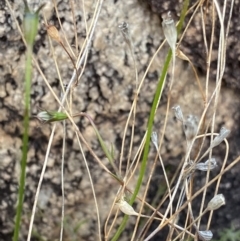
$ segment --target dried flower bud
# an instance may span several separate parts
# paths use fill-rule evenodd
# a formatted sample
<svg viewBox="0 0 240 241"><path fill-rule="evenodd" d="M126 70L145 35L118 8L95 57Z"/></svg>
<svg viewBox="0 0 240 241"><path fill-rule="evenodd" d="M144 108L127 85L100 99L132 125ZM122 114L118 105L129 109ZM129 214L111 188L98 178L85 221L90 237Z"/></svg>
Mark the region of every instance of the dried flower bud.
<svg viewBox="0 0 240 241"><path fill-rule="evenodd" d="M230 131L231 130L229 130L224 127L222 127L218 136L215 137L210 147L211 148L212 148L218 145L229 135Z"/></svg>
<svg viewBox="0 0 240 241"><path fill-rule="evenodd" d="M123 35L124 39L129 46L131 46L131 40L129 32L128 23L124 22L122 22L122 23L118 25L118 26L121 31L122 35Z"/></svg>
<svg viewBox="0 0 240 241"><path fill-rule="evenodd" d="M171 108L173 109L175 113L175 117L180 121L183 122L184 120L183 114L180 106L178 105Z"/></svg>
<svg viewBox="0 0 240 241"><path fill-rule="evenodd" d="M213 235L211 231L212 230L208 230L204 231L197 231L198 234L200 239L204 241L210 241L212 239Z"/></svg>
<svg viewBox="0 0 240 241"><path fill-rule="evenodd" d="M52 111L42 111L38 113L36 117L37 117L40 122L47 123L51 122L64 120L68 118L66 114L62 112Z"/></svg>
<svg viewBox="0 0 240 241"><path fill-rule="evenodd" d="M193 115L189 115L189 117L188 115L186 121L183 122L183 126L185 135L187 139L187 140L191 140L197 133L198 122L197 117Z"/></svg>
<svg viewBox="0 0 240 241"><path fill-rule="evenodd" d="M230 131L231 130L229 130L224 127L223 126L220 130L220 136L224 139L229 135Z"/></svg>
<svg viewBox="0 0 240 241"><path fill-rule="evenodd" d="M126 200L121 199L120 201L116 203L116 204L123 213L129 215L138 215L137 211L136 213L132 206L125 201Z"/></svg>
<svg viewBox="0 0 240 241"><path fill-rule="evenodd" d="M173 52L174 50L175 52L175 47L177 40L177 31L174 20L173 19L171 15L171 14L170 10L165 17L164 15L162 16L163 20L162 25L163 31L167 41L170 46Z"/></svg>
<svg viewBox="0 0 240 241"><path fill-rule="evenodd" d="M210 158L212 159L208 160L204 163L201 162L196 164L195 169L202 171L205 171L212 170L217 166L217 162L216 162L215 158Z"/></svg>
<svg viewBox="0 0 240 241"><path fill-rule="evenodd" d="M225 205L226 201L225 203L225 196L224 198L223 194L219 194L217 195L213 198L212 198L208 204L207 209L211 211L215 210L219 208L223 205Z"/></svg>
<svg viewBox="0 0 240 241"><path fill-rule="evenodd" d="M61 38L59 34L59 32L55 26L53 25L47 25L47 32L50 37L54 40L59 43L61 42Z"/></svg>
<svg viewBox="0 0 240 241"><path fill-rule="evenodd" d="M157 147L158 139L157 133L156 132L152 132L151 136L151 140L153 143L155 147Z"/></svg>

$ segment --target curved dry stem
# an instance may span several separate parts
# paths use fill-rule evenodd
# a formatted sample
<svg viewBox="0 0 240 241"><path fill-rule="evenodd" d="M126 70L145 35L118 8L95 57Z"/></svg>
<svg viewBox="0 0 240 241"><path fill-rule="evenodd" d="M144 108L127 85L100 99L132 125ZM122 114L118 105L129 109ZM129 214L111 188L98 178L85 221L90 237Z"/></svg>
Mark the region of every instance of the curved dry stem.
<svg viewBox="0 0 240 241"><path fill-rule="evenodd" d="M159 230L160 230L168 224L168 222L174 219L176 215L177 215L184 209L185 209L189 202L192 202L199 194L203 192L203 190L211 185L218 180L218 178L235 166L240 160L240 156L237 158L231 163L222 171L215 177L204 186L198 190L195 194L190 197L190 199L185 202L173 216L168 219L168 221L164 221L166 222L162 224ZM194 220L195 223L198 220ZM193 224L192 222L191 226ZM202 215L204 214L203 212ZM190 228L190 225L189 226Z"/></svg>

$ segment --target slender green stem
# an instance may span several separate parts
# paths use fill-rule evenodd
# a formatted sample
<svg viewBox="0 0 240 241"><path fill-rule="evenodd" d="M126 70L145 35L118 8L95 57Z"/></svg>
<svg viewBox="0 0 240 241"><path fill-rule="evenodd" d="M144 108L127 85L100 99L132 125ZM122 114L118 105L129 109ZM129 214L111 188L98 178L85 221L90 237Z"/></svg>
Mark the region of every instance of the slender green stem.
<svg viewBox="0 0 240 241"><path fill-rule="evenodd" d="M13 239L14 241L18 241L20 227L22 210L23 206L24 196L25 187L26 171L27 155L28 151L29 133L29 127L30 105L30 100L31 80L32 66L31 62L32 56L32 48L28 46L27 51L26 67L25 76L25 100L24 117L23 126L24 124L23 143L22 151L21 166L21 173L19 182L18 199L18 203L16 215L14 234Z"/></svg>
<svg viewBox="0 0 240 241"><path fill-rule="evenodd" d="M23 127L24 127L23 140L22 139L23 145L22 150L21 167L21 171L19 183L18 197L18 201L16 213L15 225L14 230L13 241L19 241L19 235L21 219L24 197L25 185L26 173L27 155L28 151L29 135L29 129L30 107L30 95L31 87L32 65L32 56L34 41L37 34L38 27L39 15L38 14L40 10L44 5L41 5L35 13L31 13L26 0L23 0L25 4L25 10L23 22L23 29L25 41L27 45L26 63L25 72L25 99Z"/></svg>

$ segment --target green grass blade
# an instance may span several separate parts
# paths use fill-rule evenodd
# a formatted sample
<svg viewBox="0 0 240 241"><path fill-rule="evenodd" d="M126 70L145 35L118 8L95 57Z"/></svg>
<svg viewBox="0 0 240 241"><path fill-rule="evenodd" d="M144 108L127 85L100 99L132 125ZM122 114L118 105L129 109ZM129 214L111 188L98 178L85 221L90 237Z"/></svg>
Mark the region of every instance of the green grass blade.
<svg viewBox="0 0 240 241"><path fill-rule="evenodd" d="M24 198L25 185L26 175L26 170L27 158L29 138L29 130L30 108L30 97L31 87L32 65L32 51L35 37L37 33L38 23L39 18L38 13L31 13L27 5L25 6L24 27L24 34L27 45L26 63L25 72L25 98L24 117L23 124L24 130L22 142L23 142L22 152L21 165L21 171L19 183L18 198L14 230L13 241L19 241L19 235Z"/></svg>
<svg viewBox="0 0 240 241"><path fill-rule="evenodd" d="M29 131L29 127L30 105L30 101L31 79L32 67L31 63L32 55L32 50L28 48L27 55L26 65L25 80L25 102L24 119L23 124L24 128L23 139L22 155L21 162L21 173L19 182L18 199L17 209L16 216L14 232L13 240L18 241L20 227L22 210L23 206L24 196L25 185L26 173L27 153L28 153Z"/></svg>

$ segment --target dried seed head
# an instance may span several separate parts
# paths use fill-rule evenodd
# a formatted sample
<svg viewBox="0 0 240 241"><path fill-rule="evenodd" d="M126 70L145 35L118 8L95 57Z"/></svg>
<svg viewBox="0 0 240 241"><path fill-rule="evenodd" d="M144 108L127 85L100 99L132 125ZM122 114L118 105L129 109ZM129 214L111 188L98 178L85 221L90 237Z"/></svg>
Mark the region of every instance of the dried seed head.
<svg viewBox="0 0 240 241"><path fill-rule="evenodd" d="M151 135L151 140L153 143L156 148L158 144L158 137L156 132L154 130Z"/></svg>
<svg viewBox="0 0 240 241"><path fill-rule="evenodd" d="M54 40L59 43L61 42L61 38L59 34L59 32L54 25L47 25L47 32L50 37Z"/></svg>
<svg viewBox="0 0 240 241"><path fill-rule="evenodd" d="M230 131L231 130L229 130L224 127L223 126L220 130L220 136L224 139L229 135Z"/></svg>
<svg viewBox="0 0 240 241"><path fill-rule="evenodd" d="M183 122L184 120L183 114L180 106L178 105L171 108L173 109L175 113L175 117L180 121Z"/></svg>
<svg viewBox="0 0 240 241"><path fill-rule="evenodd" d="M217 167L217 163L215 158L212 158L208 160L204 163L207 168L207 169L212 170L216 167Z"/></svg>
<svg viewBox="0 0 240 241"><path fill-rule="evenodd" d="M128 23L124 22L122 22L122 23L118 25L119 29L120 29L122 34L124 38L124 39L129 46L131 46L131 40L129 32L129 28Z"/></svg>
<svg viewBox="0 0 240 241"><path fill-rule="evenodd" d="M223 126L220 130L220 131L219 135L215 137L210 147L211 148L212 148L218 145L229 135L230 131L231 130L229 130L224 127Z"/></svg>
<svg viewBox="0 0 240 241"><path fill-rule="evenodd" d="M183 122L183 126L185 135L187 139L187 140L191 140L197 133L198 121L197 117L193 115L189 115L189 117L188 115L186 121Z"/></svg>
<svg viewBox="0 0 240 241"><path fill-rule="evenodd" d="M120 201L116 203L116 204L123 213L129 215L136 215L134 216L138 215L137 211L136 213L132 206L125 201L126 200L120 199L122 200L118 200Z"/></svg>
<svg viewBox="0 0 240 241"><path fill-rule="evenodd" d="M123 22L118 25L118 26L121 31L124 35L128 35L129 34L128 27L128 23L124 22Z"/></svg>
<svg viewBox="0 0 240 241"><path fill-rule="evenodd" d="M212 230L208 230L204 231L197 231L198 234L200 239L204 241L210 241L212 239L213 235L211 231Z"/></svg>
<svg viewBox="0 0 240 241"><path fill-rule="evenodd" d="M170 46L173 52L174 50L175 52L175 47L177 40L177 31L174 20L173 19L171 15L171 12L169 11L166 16L162 15L162 20L163 18L162 25L163 31L167 41Z"/></svg>
<svg viewBox="0 0 240 241"><path fill-rule="evenodd" d="M216 162L215 158L211 158L211 159L206 161L205 163L201 162L196 164L195 169L202 171L205 171L212 170L217 166L217 162Z"/></svg>
<svg viewBox="0 0 240 241"><path fill-rule="evenodd" d="M219 194L217 195L213 198L212 198L208 204L207 209L211 211L215 210L221 207L221 206L226 204L225 200L225 196L224 198L223 194Z"/></svg>

